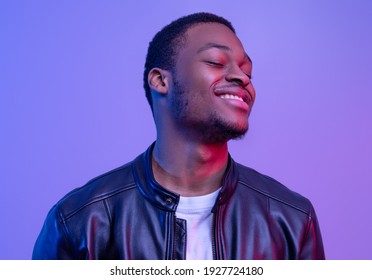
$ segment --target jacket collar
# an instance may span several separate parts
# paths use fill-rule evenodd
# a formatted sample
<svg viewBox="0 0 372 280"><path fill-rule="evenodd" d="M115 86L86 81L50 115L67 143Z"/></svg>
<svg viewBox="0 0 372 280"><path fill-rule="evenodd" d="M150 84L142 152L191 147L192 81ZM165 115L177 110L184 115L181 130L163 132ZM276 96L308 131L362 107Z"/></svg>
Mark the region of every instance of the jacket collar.
<svg viewBox="0 0 372 280"><path fill-rule="evenodd" d="M145 152L137 157L132 164L133 173L135 181L142 195L152 203L161 209L167 211L176 211L177 206L179 201L180 195L166 189L157 183L153 175L152 164L152 151L155 143L153 143ZM235 163L229 154L228 164L222 183L222 187L219 195L217 198L216 203L212 211L218 206L227 202L234 192L236 188L238 180L238 169Z"/></svg>

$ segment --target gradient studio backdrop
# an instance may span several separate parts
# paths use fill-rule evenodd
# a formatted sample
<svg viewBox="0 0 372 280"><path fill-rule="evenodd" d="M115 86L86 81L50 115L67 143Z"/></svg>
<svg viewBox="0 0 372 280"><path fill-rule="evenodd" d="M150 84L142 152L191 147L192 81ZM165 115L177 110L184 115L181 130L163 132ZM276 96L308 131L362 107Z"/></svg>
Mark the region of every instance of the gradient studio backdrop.
<svg viewBox="0 0 372 280"><path fill-rule="evenodd" d="M275 178L294 190L310 198L316 208L322 231L327 259L372 259L372 124L372 1L353 0L317 1L267 1L263 0L219 1L143 1L23 1L1 0L0 5L0 154L0 188L0 259L30 259L35 242L47 213L54 203L69 191L82 185L92 178L129 161L145 150L155 137L155 129L142 87L142 73L147 46L155 32L172 20L186 14L202 11L217 13L231 20L254 63L253 79L257 92L257 100L252 114L250 131L244 140L230 142L231 153L236 160Z"/></svg>

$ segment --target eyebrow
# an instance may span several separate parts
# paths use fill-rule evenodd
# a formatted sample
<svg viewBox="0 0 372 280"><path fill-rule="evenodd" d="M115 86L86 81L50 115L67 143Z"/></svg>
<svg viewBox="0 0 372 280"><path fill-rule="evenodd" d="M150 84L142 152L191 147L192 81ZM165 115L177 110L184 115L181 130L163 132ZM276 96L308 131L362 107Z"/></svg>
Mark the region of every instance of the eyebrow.
<svg viewBox="0 0 372 280"><path fill-rule="evenodd" d="M199 53L207 50L212 48L216 48L222 50L231 52L230 51L232 50L227 46L214 43L208 43L202 47L199 49L198 49L197 53Z"/></svg>
<svg viewBox="0 0 372 280"><path fill-rule="evenodd" d="M212 48L216 48L224 51L231 52L231 48L230 48L227 46L214 43L207 43L202 47L197 50L197 52L198 54L204 51L208 50ZM245 53L245 56L250 62L252 65L252 61L251 58L247 55L249 54Z"/></svg>

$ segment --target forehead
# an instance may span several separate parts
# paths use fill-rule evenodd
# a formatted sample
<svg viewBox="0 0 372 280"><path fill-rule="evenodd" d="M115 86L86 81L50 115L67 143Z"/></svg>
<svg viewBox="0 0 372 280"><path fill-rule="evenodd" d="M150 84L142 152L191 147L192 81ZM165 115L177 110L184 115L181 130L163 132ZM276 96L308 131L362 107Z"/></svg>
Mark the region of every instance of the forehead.
<svg viewBox="0 0 372 280"><path fill-rule="evenodd" d="M221 50L230 51L238 54L245 55L245 51L243 46L238 37L226 26L222 24L218 23L202 23L191 27L187 30L186 34L186 41L183 50L190 54L192 53L197 54L214 47L215 46L221 46L220 48Z"/></svg>

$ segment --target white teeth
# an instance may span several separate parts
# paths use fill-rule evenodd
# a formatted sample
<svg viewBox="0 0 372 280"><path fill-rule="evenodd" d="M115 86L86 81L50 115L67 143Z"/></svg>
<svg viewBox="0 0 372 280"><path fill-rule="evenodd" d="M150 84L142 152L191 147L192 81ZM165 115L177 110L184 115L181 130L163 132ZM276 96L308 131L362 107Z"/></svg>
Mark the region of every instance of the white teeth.
<svg viewBox="0 0 372 280"><path fill-rule="evenodd" d="M233 99L238 100L244 102L244 101L241 97L234 95L226 94L224 95L220 95L220 98L225 99Z"/></svg>

